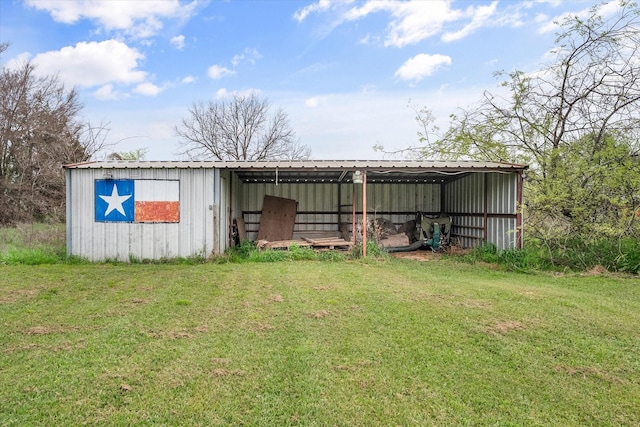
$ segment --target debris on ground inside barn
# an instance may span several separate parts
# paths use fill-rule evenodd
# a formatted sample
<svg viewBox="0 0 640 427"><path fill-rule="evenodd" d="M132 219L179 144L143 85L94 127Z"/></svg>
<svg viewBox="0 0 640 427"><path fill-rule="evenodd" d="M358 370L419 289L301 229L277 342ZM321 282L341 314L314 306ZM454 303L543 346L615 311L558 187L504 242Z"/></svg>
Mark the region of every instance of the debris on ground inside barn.
<svg viewBox="0 0 640 427"><path fill-rule="evenodd" d="M353 243L337 237L317 238L311 238L303 237L299 240L284 240L278 241L258 240L257 245L258 249L288 249L292 246L307 247L311 247L315 249L338 249L347 250L352 247Z"/></svg>

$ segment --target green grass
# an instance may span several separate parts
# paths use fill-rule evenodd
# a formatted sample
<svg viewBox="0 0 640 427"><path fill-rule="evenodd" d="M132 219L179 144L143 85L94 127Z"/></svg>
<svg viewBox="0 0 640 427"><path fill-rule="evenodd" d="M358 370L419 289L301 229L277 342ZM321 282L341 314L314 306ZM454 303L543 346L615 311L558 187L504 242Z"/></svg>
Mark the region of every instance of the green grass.
<svg viewBox="0 0 640 427"><path fill-rule="evenodd" d="M506 425L530 426L640 425L640 285L637 279L620 276L519 274L443 259L425 262L385 259L376 262L348 261L339 262L295 261L187 265L165 264L72 264L0 266L0 425L170 425L325 426Z"/></svg>
<svg viewBox="0 0 640 427"><path fill-rule="evenodd" d="M26 264L27 265L50 264L71 261L66 258L65 233L65 224L53 224L35 223L33 224L20 224L14 227L0 227L0 265Z"/></svg>

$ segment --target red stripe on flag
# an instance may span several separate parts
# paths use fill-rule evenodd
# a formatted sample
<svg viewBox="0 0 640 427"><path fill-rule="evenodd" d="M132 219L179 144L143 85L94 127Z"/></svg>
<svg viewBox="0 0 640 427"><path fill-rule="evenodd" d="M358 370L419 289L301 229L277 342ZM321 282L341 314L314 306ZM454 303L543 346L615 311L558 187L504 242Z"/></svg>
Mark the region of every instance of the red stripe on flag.
<svg viewBox="0 0 640 427"><path fill-rule="evenodd" d="M179 201L145 201L147 202L135 201L135 222L166 222L175 223L179 222L179 212L180 210Z"/></svg>

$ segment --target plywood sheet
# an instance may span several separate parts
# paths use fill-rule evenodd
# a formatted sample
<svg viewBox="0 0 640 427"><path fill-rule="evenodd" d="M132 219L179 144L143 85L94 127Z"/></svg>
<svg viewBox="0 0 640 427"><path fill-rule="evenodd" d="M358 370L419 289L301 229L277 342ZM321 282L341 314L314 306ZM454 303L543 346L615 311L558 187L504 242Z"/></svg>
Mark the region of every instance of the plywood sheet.
<svg viewBox="0 0 640 427"><path fill-rule="evenodd" d="M287 240L292 240L296 214L297 210L297 203L295 200L266 195L264 197L258 233L258 240L276 241Z"/></svg>

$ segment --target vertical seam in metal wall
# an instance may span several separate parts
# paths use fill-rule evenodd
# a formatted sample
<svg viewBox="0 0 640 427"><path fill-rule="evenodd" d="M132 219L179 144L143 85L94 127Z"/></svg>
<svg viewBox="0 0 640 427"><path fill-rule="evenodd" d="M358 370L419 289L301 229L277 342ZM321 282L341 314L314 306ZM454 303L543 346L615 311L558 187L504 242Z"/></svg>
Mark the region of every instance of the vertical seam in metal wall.
<svg viewBox="0 0 640 427"><path fill-rule="evenodd" d="M66 222L66 252L67 256L70 256L71 246L72 241L71 230L72 226L71 221L72 221L71 208L72 204L71 179L71 169L67 169L65 172L66 180Z"/></svg>
<svg viewBox="0 0 640 427"><path fill-rule="evenodd" d="M488 185L489 177L488 173L484 173L484 179L483 186L484 184L483 217L483 239L486 246L488 239Z"/></svg>
<svg viewBox="0 0 640 427"><path fill-rule="evenodd" d="M517 184L516 196L517 200L516 207L516 229L517 237L516 246L519 250L523 248L524 228L522 213L523 199L523 173L518 171L516 180Z"/></svg>

